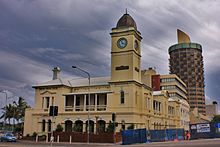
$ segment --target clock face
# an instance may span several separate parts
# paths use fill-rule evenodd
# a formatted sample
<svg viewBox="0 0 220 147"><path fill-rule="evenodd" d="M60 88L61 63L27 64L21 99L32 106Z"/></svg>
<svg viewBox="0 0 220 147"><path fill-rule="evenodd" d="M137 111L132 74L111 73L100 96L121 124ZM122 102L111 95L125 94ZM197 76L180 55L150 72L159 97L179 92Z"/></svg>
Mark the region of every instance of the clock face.
<svg viewBox="0 0 220 147"><path fill-rule="evenodd" d="M138 48L138 42L139 41L135 40L134 47L137 51Z"/></svg>
<svg viewBox="0 0 220 147"><path fill-rule="evenodd" d="M126 47L127 45L127 39L125 38L120 38L117 42L117 44L118 48L122 48L121 49Z"/></svg>

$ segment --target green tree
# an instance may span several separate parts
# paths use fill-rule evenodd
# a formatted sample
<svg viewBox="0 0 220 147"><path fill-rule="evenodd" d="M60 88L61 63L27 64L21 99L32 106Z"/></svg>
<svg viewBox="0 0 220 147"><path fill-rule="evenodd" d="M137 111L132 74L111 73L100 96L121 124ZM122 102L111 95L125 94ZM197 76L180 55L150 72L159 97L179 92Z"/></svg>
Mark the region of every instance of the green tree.
<svg viewBox="0 0 220 147"><path fill-rule="evenodd" d="M107 128L106 131L109 133L113 133L114 131L114 125L110 120Z"/></svg>
<svg viewBox="0 0 220 147"><path fill-rule="evenodd" d="M15 115L14 117L20 124L21 122L20 129L23 130L24 122L25 110L26 108L30 108L30 107L27 103L23 97L19 97L18 101L16 102L14 101L13 103L16 107Z"/></svg>
<svg viewBox="0 0 220 147"><path fill-rule="evenodd" d="M220 122L220 115L215 115L212 120L212 122Z"/></svg>
<svg viewBox="0 0 220 147"><path fill-rule="evenodd" d="M62 132L63 130L63 128L61 124L58 124L56 130L54 131L58 132Z"/></svg>
<svg viewBox="0 0 220 147"><path fill-rule="evenodd" d="M19 97L18 102L13 101L15 102L13 102L16 107L15 115L16 113L15 118L18 122L19 121L23 122L24 120L25 113L25 109L30 107L24 99L23 97Z"/></svg>
<svg viewBox="0 0 220 147"><path fill-rule="evenodd" d="M3 113L0 118L0 119L5 118L7 120L8 120L10 126L11 119L14 118L15 110L16 112L16 107L14 105L10 104L9 105L5 105L7 106L1 109L5 111Z"/></svg>

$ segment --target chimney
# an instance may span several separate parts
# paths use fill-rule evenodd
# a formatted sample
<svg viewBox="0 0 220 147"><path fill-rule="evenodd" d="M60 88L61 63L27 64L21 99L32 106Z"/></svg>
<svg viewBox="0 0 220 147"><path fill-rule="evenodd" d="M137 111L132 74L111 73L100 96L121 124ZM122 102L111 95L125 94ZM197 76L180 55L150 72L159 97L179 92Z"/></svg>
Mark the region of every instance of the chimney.
<svg viewBox="0 0 220 147"><path fill-rule="evenodd" d="M59 79L60 77L60 71L61 71L59 67L54 67L53 71L52 69L53 73L53 80Z"/></svg>

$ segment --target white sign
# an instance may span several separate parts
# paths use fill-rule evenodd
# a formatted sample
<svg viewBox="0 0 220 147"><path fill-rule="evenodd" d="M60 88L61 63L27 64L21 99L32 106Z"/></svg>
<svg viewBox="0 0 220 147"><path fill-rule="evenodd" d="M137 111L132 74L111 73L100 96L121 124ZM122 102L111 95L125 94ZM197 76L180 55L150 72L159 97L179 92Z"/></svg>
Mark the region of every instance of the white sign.
<svg viewBox="0 0 220 147"><path fill-rule="evenodd" d="M191 125L191 129L193 130L197 129L196 125Z"/></svg>
<svg viewBox="0 0 220 147"><path fill-rule="evenodd" d="M199 133L206 132L210 132L210 124L197 124L197 132Z"/></svg>

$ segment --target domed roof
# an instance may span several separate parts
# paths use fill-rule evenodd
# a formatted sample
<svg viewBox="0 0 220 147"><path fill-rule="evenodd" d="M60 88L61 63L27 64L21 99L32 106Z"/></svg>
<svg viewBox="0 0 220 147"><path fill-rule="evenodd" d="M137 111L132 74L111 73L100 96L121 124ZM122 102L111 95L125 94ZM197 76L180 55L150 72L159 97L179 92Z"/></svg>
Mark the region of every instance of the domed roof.
<svg viewBox="0 0 220 147"><path fill-rule="evenodd" d="M126 13L126 14L123 15L119 20L117 24L116 28L125 27L133 27L137 30L136 22L134 20L130 15Z"/></svg>

